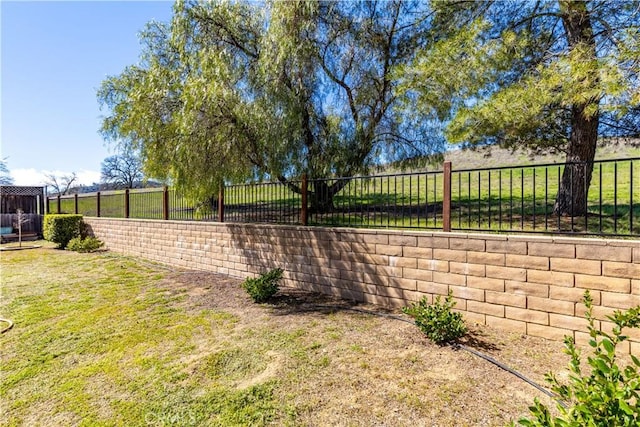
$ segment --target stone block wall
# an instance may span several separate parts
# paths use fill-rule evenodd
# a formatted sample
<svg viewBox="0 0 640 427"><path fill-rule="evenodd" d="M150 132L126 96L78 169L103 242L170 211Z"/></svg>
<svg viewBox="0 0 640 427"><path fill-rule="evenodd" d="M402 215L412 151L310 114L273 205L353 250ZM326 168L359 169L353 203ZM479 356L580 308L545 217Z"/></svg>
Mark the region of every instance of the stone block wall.
<svg viewBox="0 0 640 427"><path fill-rule="evenodd" d="M100 218L84 218L95 236L104 241L110 250L185 268L201 269L242 278L255 275L276 267L284 268L286 285L389 307L402 307L425 296L429 299L452 292L457 303L456 308L464 312L466 319L508 331L558 340L569 334L582 344L588 340L582 300L585 289L589 289L594 300L594 313L603 329L611 326L605 317L617 309L625 309L640 304L640 241L517 235L506 235L304 227L269 225ZM624 350L640 355L640 333L631 332L631 341Z"/></svg>

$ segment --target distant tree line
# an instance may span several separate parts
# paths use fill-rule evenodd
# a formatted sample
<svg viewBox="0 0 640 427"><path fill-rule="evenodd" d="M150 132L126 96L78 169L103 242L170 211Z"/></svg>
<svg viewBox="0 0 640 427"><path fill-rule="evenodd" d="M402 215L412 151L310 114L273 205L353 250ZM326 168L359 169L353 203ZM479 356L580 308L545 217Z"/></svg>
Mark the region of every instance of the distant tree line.
<svg viewBox="0 0 640 427"><path fill-rule="evenodd" d="M138 154L129 148L125 148L119 153L108 157L103 160L101 164L101 179L99 183L94 183L90 185L77 185L77 174L74 172L67 174L60 174L50 173L46 174L44 184L46 187L49 195L67 195L72 194L114 190L159 187L165 184L155 180L149 179L144 175L142 162Z"/></svg>
<svg viewBox="0 0 640 427"><path fill-rule="evenodd" d="M139 155L129 147L125 147L120 153L105 158L101 165L101 182L88 185L77 185L78 177L76 172L66 173L58 173L50 172L45 174L43 184L47 189L49 195L64 195L99 191L142 188L163 186L160 182L146 178L143 171L143 165ZM0 159L0 185L13 185L14 181L9 170L7 159Z"/></svg>

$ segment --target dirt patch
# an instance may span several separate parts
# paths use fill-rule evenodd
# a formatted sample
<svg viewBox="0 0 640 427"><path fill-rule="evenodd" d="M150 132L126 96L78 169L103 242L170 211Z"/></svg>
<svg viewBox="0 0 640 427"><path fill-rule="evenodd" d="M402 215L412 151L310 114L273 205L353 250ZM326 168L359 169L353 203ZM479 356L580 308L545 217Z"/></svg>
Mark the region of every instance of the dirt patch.
<svg viewBox="0 0 640 427"><path fill-rule="evenodd" d="M283 366L283 356L276 352L271 351L267 353L269 361L265 369L258 374L239 383L236 388L242 390L254 386L272 379L278 377Z"/></svg>
<svg viewBox="0 0 640 427"><path fill-rule="evenodd" d="M339 300L325 295L289 288L283 288L269 304L253 304L240 285L240 280L205 272L179 271L168 275L161 285L166 292L178 297L176 304L188 311L213 310L232 314L237 320L229 334L230 343L255 331L268 329L275 336L280 333L296 337L300 352L272 349L262 350L263 367L251 376L236 382L236 388L242 389L275 379L279 382L278 395L291 409L297 425L399 425L438 426L461 425L503 425L528 413L528 407L536 397L549 406L554 404L548 397L512 374L464 350L434 345L402 314L371 305ZM564 375L568 360L562 343L500 331L483 325L469 324L470 332L460 343L491 357L545 387L544 374L551 371Z"/></svg>

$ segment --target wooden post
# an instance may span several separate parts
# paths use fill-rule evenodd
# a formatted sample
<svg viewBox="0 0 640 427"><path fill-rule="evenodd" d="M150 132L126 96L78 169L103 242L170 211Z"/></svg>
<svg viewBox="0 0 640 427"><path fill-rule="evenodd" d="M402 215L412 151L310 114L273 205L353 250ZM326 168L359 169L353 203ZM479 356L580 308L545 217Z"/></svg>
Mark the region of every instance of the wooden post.
<svg viewBox="0 0 640 427"><path fill-rule="evenodd" d="M449 161L444 162L443 177L444 184L443 193L443 231L447 232L451 232L451 162Z"/></svg>
<svg viewBox="0 0 640 427"><path fill-rule="evenodd" d="M218 201L218 222L224 222L224 183L221 183L219 188Z"/></svg>
<svg viewBox="0 0 640 427"><path fill-rule="evenodd" d="M168 221L169 217L169 198L168 187L164 185L163 192L163 219Z"/></svg>
<svg viewBox="0 0 640 427"><path fill-rule="evenodd" d="M130 193L128 187L126 190L125 188L125 193L124 212L124 216L125 218L129 218L130 216Z"/></svg>
<svg viewBox="0 0 640 427"><path fill-rule="evenodd" d="M100 202L100 192L99 190L96 194L96 216L99 217L100 217L100 207L101 209Z"/></svg>
<svg viewBox="0 0 640 427"><path fill-rule="evenodd" d="M57 196L57 214L61 214L61 197L59 193Z"/></svg>
<svg viewBox="0 0 640 427"><path fill-rule="evenodd" d="M302 174L301 193L301 204L300 221L303 226L308 225L308 181L307 174Z"/></svg>
<svg viewBox="0 0 640 427"><path fill-rule="evenodd" d="M43 190L41 194L37 196L37 214L42 215L48 213L48 196L46 196L44 190ZM45 212L45 208L47 209Z"/></svg>
<svg viewBox="0 0 640 427"><path fill-rule="evenodd" d="M79 213L78 204L78 193L74 194L74 213L77 215Z"/></svg>

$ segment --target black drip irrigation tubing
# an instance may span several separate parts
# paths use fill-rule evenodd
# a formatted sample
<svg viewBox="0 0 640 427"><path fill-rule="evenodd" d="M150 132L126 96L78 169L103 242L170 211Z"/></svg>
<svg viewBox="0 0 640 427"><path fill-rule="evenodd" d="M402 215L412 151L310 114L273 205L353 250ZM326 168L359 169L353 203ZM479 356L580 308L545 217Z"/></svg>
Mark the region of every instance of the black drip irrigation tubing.
<svg viewBox="0 0 640 427"><path fill-rule="evenodd" d="M532 380L490 356L467 346L457 343L447 344L452 348L457 350L460 349L481 358L505 371L510 373L529 384L541 392L553 399L564 408L566 408L565 403L554 394ZM359 309L351 307L346 307L326 305L314 305L312 307L334 310L340 310L351 311L371 315L388 318L405 322L414 325L415 323L408 319L396 315L367 310Z"/></svg>

